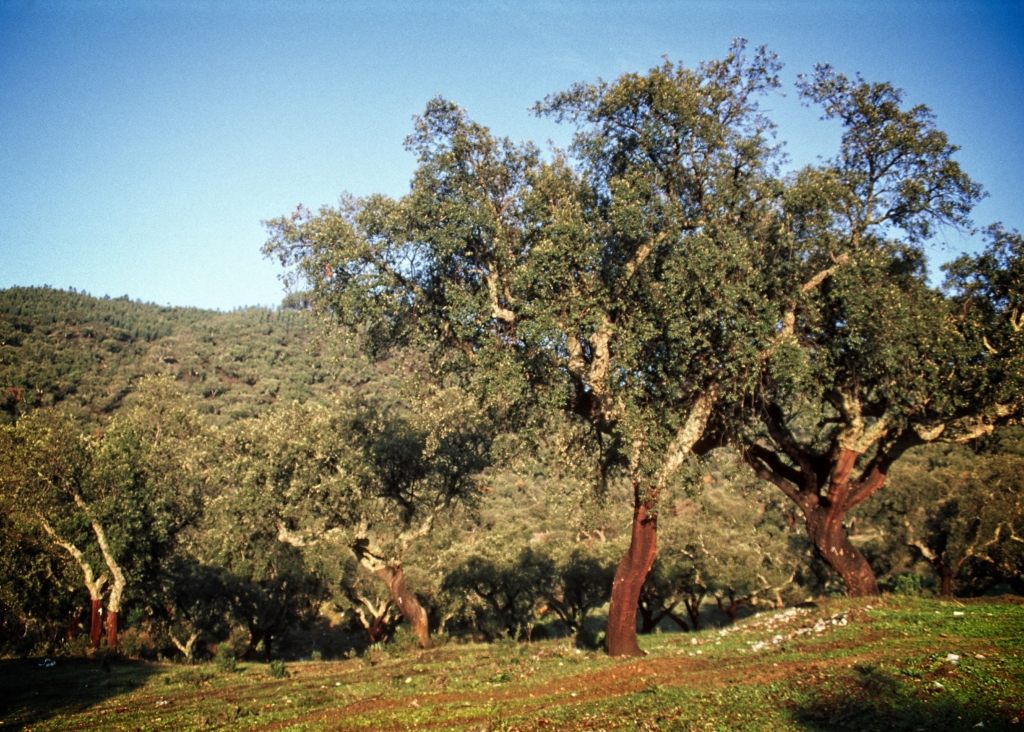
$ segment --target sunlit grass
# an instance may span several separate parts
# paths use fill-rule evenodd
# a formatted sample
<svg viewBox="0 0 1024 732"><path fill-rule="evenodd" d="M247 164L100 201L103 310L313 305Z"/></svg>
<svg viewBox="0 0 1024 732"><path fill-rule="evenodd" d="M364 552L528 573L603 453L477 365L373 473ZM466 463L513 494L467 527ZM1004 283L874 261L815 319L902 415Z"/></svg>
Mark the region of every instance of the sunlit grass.
<svg viewBox="0 0 1024 732"><path fill-rule="evenodd" d="M857 601L831 601L814 608L764 613L731 627L690 634L668 632L640 638L648 655L640 659L610 659L605 654L573 648L564 640L524 644L450 644L426 651L381 648L351 660L288 663L285 678L275 678L266 664L240 664L236 671L220 671L212 664L192 666L59 658L53 668L39 666L40 659L0 661L3 728L42 730L258 729L333 730L434 729L497 730L874 730L963 729L1024 729L1010 720L1024 710L1024 605L995 601L952 603L902 597Z"/></svg>

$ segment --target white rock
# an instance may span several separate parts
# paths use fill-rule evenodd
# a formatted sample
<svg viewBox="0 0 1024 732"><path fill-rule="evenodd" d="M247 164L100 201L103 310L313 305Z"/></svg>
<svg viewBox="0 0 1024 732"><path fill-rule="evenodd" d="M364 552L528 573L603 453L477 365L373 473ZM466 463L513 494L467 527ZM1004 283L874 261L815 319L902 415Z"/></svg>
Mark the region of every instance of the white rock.
<svg viewBox="0 0 1024 732"><path fill-rule="evenodd" d="M947 655L946 661L952 663L956 663L960 660L960 656L957 654L951 653Z"/></svg>

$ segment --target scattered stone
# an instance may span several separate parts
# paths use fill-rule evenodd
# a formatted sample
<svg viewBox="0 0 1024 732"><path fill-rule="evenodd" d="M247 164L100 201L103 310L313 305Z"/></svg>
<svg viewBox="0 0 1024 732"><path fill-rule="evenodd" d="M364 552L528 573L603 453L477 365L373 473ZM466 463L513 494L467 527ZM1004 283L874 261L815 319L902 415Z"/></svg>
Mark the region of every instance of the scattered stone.
<svg viewBox="0 0 1024 732"><path fill-rule="evenodd" d="M961 657L957 654L951 653L946 656L946 661L952 664L957 664Z"/></svg>

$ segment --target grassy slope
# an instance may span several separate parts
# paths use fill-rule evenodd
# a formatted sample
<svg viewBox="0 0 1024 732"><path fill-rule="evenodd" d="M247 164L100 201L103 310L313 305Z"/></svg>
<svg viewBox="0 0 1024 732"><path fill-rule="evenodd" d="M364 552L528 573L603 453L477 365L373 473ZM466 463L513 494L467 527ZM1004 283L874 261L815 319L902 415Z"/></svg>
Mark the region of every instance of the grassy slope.
<svg viewBox="0 0 1024 732"><path fill-rule="evenodd" d="M600 653L577 652L560 640L533 644L449 645L427 651L378 651L356 660L289 664L289 678L272 678L266 666L250 663L233 672L217 672L213 666L194 667L120 662L105 668L96 660L59 659L55 668L40 668L38 660L0 661L0 711L4 729L63 730L211 729L370 730L445 729L482 730L940 730L1023 729L1010 721L1024 711L1024 605L995 600L947 603L915 598L888 598L864 601L836 600L813 608L768 613L745 620L727 632L667 633L641 639L649 655L642 659L611 659ZM951 652L961 657L955 665L947 659Z"/></svg>

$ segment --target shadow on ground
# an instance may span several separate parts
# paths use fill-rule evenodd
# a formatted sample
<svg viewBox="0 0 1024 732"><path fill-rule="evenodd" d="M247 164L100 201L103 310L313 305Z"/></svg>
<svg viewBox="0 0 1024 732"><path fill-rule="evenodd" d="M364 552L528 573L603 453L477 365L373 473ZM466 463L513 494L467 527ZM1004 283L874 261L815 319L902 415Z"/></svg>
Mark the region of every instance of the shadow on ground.
<svg viewBox="0 0 1024 732"><path fill-rule="evenodd" d="M1020 715L1021 710L997 709L978 704L965 704L952 698L937 694L930 700L902 700L896 705L885 699L819 699L806 706L793 711L793 721L798 728L812 732L926 732L982 729L986 731L997 730L1022 730L1022 724L1012 722L1014 714Z"/></svg>
<svg viewBox="0 0 1024 732"><path fill-rule="evenodd" d="M31 727L54 716L80 713L101 702L143 686L150 677L160 672L159 666L139 661L106 659L57 658L54 665L44 665L41 658L0 660L0 721L4 730L15 730Z"/></svg>

